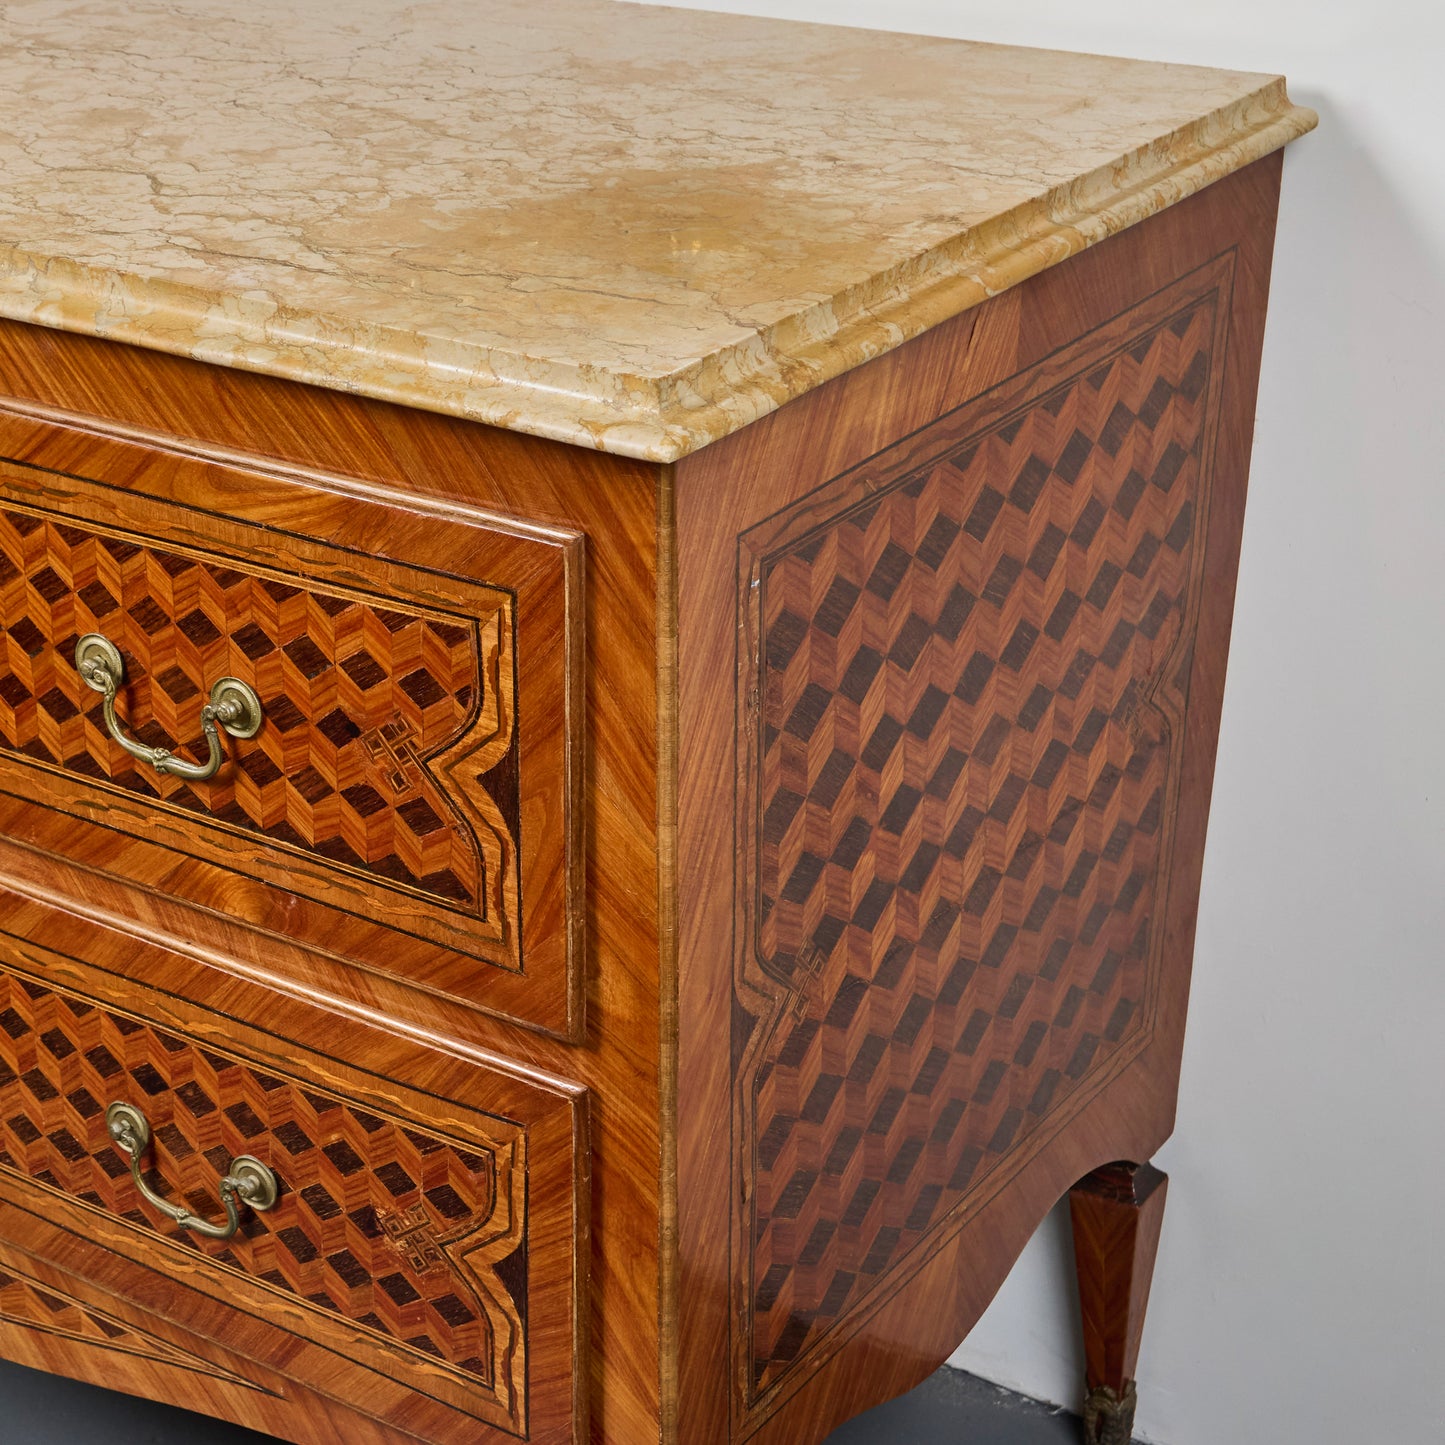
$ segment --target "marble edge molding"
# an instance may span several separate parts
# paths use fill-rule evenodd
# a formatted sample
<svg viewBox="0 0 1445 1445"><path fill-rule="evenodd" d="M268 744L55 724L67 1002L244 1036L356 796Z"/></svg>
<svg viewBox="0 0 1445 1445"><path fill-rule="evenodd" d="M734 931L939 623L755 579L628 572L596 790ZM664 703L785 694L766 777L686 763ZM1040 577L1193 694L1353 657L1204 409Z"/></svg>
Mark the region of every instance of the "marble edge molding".
<svg viewBox="0 0 1445 1445"><path fill-rule="evenodd" d="M0 244L0 316L428 410L653 463L670 463L760 418L788 401L1175 203L1291 142L1318 125L1315 112L1290 102L1283 77L1273 77L1251 94L949 239L828 299L791 315L670 375L651 377L556 362L393 327L373 326L242 296L222 296L155 278L96 268Z"/></svg>

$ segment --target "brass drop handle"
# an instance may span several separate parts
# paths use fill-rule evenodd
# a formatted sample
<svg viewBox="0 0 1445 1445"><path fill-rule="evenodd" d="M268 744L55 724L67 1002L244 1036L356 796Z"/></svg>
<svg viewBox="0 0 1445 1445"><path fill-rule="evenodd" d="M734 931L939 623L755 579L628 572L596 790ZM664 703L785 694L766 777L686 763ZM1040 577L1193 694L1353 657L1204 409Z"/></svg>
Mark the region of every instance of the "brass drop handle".
<svg viewBox="0 0 1445 1445"><path fill-rule="evenodd" d="M239 1156L232 1161L228 1173L220 1182L221 1201L226 1213L226 1224L212 1223L168 1202L155 1193L142 1177L140 1160L150 1143L150 1128L143 1114L131 1105L114 1101L106 1110L106 1125L111 1138L130 1159L130 1171L134 1184L146 1202L182 1227L211 1239L228 1240L237 1233L242 1205L261 1211L269 1210L278 1200L279 1186L275 1175L267 1166L251 1156Z"/></svg>
<svg viewBox="0 0 1445 1445"><path fill-rule="evenodd" d="M223 729L233 737L250 738L258 732L264 717L261 702L252 688L232 676L219 679L211 689L209 702L201 708L201 722L210 753L205 764L196 764L173 755L168 749L143 745L127 734L114 709L117 691L124 679L124 664L120 653L113 643L100 634L86 634L76 644L75 663L80 676L88 687L104 695L103 714L108 734L131 755L153 766L156 771L198 782L212 778L219 771L224 755L219 733Z"/></svg>

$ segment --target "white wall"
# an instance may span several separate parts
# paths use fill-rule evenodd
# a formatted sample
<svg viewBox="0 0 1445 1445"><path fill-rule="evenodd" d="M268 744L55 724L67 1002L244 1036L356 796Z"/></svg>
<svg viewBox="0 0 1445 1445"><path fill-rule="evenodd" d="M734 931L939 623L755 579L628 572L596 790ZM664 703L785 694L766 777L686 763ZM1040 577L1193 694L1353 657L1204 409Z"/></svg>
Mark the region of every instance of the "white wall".
<svg viewBox="0 0 1445 1445"><path fill-rule="evenodd" d="M1445 1057L1445 328L1445 5L1396 0L1209 0L1191 7L1141 0L964 0L708 0L707 8L1286 73L1295 99L1320 111L1321 126L1288 153L1245 539L1207 858L1177 1134L1159 1158L1172 1181L1140 1371L1140 1431L1166 1445L1397 1445L1445 1441L1445 1400L1436 1381L1445 1347ZM1043 1398L1076 1404L1080 1365L1065 1222L1053 1217L954 1362Z"/></svg>

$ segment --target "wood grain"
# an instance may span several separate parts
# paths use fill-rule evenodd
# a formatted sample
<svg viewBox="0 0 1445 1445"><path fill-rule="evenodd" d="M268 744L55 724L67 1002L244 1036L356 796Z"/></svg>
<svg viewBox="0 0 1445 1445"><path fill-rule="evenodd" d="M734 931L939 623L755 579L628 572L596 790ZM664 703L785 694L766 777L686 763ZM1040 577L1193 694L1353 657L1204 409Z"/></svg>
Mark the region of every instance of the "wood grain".
<svg viewBox="0 0 1445 1445"><path fill-rule="evenodd" d="M133 1360L183 1371L230 1385L272 1394L258 1379L248 1378L247 1364L191 1338L182 1339L153 1320L137 1320L119 1301L98 1299L96 1293L36 1261L0 1246L0 1325L34 1336L46 1336L91 1348L78 1352L82 1358L107 1350L125 1358L124 1368L115 1374L122 1379Z"/></svg>
<svg viewBox="0 0 1445 1445"><path fill-rule="evenodd" d="M275 1006L265 1033L244 1025L232 1010L254 985L213 991L213 1009L185 1001L199 967L159 948L142 949L118 934L85 936L69 925L71 954L35 943L54 931L40 906L0 896L0 1091L7 1120L0 1143L0 1189L20 1224L9 1238L64 1268L77 1268L69 1241L76 1235L150 1272L137 1298L148 1300L175 1279L167 1317L331 1398L333 1404L418 1433L574 1440L583 1406L573 1398L584 1246L586 1098L575 1086L530 1080L398 1041L313 1008ZM144 1166L153 1188L213 1218L218 1174L237 1153L250 1153L275 1169L283 1191L272 1211L251 1215L233 1241L206 1241L159 1218L137 1195L125 1160L105 1133L104 1107L117 1098L141 1108L154 1134ZM129 983L114 976L122 954Z"/></svg>
<svg viewBox="0 0 1445 1445"><path fill-rule="evenodd" d="M7 1116L0 1137L0 1169L204 1254L219 1270L263 1281L283 1296L282 1310L322 1313L305 1332L327 1340L344 1321L346 1348L370 1349L383 1368L396 1368L392 1356L412 1350L429 1370L436 1359L495 1397L494 1418L525 1428L529 1223L537 1210L560 1209L569 1227L575 1201L529 1193L528 1129L497 1119L489 1140L476 1120L462 1141L425 1127L424 1121L356 1107L346 1098L323 1093L311 1063L301 1075L281 1076L73 993L52 990L19 973L0 972L0 1105ZM282 1196L269 1211L245 1213L245 1226L225 1245L168 1225L144 1202L106 1128L105 1109L118 1101L140 1110L152 1133L140 1167L165 1197L215 1219L218 1182L240 1154L260 1159L281 1181Z"/></svg>
<svg viewBox="0 0 1445 1445"><path fill-rule="evenodd" d="M191 1411L227 1419L286 1440L300 1401L324 1431L311 1436L327 1445L401 1445L416 1439L351 1413L333 1423L327 1420L327 1403L288 1381L279 1385L263 1368L205 1338L191 1334L128 1297L25 1252L8 1241L20 1216L0 1197L0 1277L12 1282L0 1287L0 1348L5 1358L33 1368L152 1399L183 1400ZM111 1268L111 1283L118 1284L122 1273Z"/></svg>
<svg viewBox="0 0 1445 1445"><path fill-rule="evenodd" d="M678 466L680 665L680 1009L681 1385L698 1439L804 1442L923 1378L967 1333L1043 1214L1082 1173L1111 1158L1146 1157L1170 1131L1244 494L1279 166L1267 161L872 363ZM1079 893L1074 926L1052 899L1046 929L1029 934L1031 906L1064 890L1086 851L1102 860L1120 817L1105 823L1096 848L1074 836L1050 865L1046 825L1087 802L1106 760L1073 745L1093 730L1089 715L1051 697L1033 732L1019 722L1037 685L1058 692L1079 648L1098 658L1121 623L1134 632L1150 615L1149 587L1100 589L1096 646L1079 637L1050 685L1047 628L1065 588L1085 599L1107 566L1137 584L1194 551L1158 594L1179 609L1124 669L1154 680L1151 707L1098 705L1121 772L1153 750L1170 827L1131 901L1149 935L1136 959L1125 946L1102 994L1088 921L1109 865ZM1175 555L1166 542L1184 499L1164 504L1157 535L1127 503L1131 470L1160 464L1172 443L1195 461L1191 541ZM983 603L1003 556L1027 565L1076 524L1095 486L1100 504L1122 508L1079 554L1078 586L1050 566ZM954 776L929 795L952 745L970 756L997 741L979 799ZM999 858L943 851L971 805L993 830ZM1006 526L973 515L1028 479L1037 452L1038 496ZM1150 369L1148 336L1161 324L1175 352L1130 400L1119 387ZM972 626L941 637L954 584L973 594ZM881 659L854 702L835 702L865 648ZM808 805L833 762L853 801ZM728 1164L715 1125L729 1098L738 1098ZM1196 334L1180 318L1209 295L1215 319ZM986 867L1001 883L972 915L969 901ZM1147 397L1159 381L1169 392L1156 439ZM938 418L959 414L958 443L937 444ZM1056 740L1069 752L1051 780L1038 774ZM1135 893L1133 864L1115 876L1114 903ZM890 544L902 553L892 594L881 573ZM1118 467L1105 442L1117 436L1136 461ZM1004 792L1019 792L1006 819L987 816ZM1074 432L1088 457L1070 484ZM1070 1062L1091 1037L1090 1061L1070 1079ZM1104 1013L1070 1032L1086 1006ZM1111 1040L1109 1021L1134 1000ZM767 666L774 635L784 664Z"/></svg>
<svg viewBox="0 0 1445 1445"><path fill-rule="evenodd" d="M1155 923L1177 817L1178 747L1203 571L1194 538L1208 520L1227 261L1198 272L743 534L741 552L739 907L734 1029L737 1197L748 1201L733 1230L748 1282L740 1295L753 1409L842 1340L869 1295L896 1289L912 1255L932 1247L973 1193L992 1187L1138 1051L1149 1031L1161 966Z"/></svg>
<svg viewBox="0 0 1445 1445"><path fill-rule="evenodd" d="M305 921L306 890L267 915L253 876L172 846L198 829L195 809L153 814L175 836L130 836L119 851L45 799L18 797L0 807L0 871L12 969L281 1078L300 1048L321 1090L376 1112L421 1095L452 1101L457 1139L490 1137L481 1114L525 1125L544 1244L528 1239L528 1412L536 1439L806 1444L937 1367L978 1317L1040 1219L1070 1185L1108 1160L1149 1158L1171 1129L1237 558L1279 172L1276 156L978 307L672 468L657 468L387 405L11 324L0 325L1 450L59 479L87 535L134 527L156 553L219 548L258 573L329 546L366 554L346 577L307 572L307 588L350 595L377 579L416 616L448 604L429 567L517 595L516 655L577 684L560 764L528 765L528 669L519 670L522 969L508 1008L439 944L423 957L378 918L325 932ZM139 1226L31 1179L0 1179L5 1247L74 1277L71 1294L140 1327L125 1301L145 1298L151 1336L216 1362L215 1339L276 1396L212 1376L203 1405L297 1441L477 1438L476 1418L425 1392L446 1370L359 1371L337 1400L303 1319L238 1327L202 1251L135 1243ZM559 976L532 970L528 909L581 922L572 1012L549 1015ZM124 1386L175 1400L184 1371L151 1352L122 1369ZM1077 839L1047 842L1060 818L1083 812L1109 766L1127 779ZM836 751L852 761L846 805L803 806ZM978 797L948 752L981 757L996 716L998 768ZM577 838L582 864L527 873L527 847ZM92 1341L46 1337L50 1367L94 1372ZM883 658L849 713L836 699L865 648ZM1005 789L1020 796L968 845L957 829L971 807L987 818ZM551 613L526 614L528 587L552 567ZM517 579L525 538L562 560ZM828 598L857 589L830 654ZM846 1085L861 1049L880 1049L876 1080ZM1068 698L1069 668L1082 650L1099 678ZM1072 554L1066 542L1093 501L1106 515ZM43 508L7 470L0 504ZM948 636L955 585L973 594L972 616ZM886 716L915 742L869 750ZM33 1326L0 1326L7 1348L35 1351ZM965 906L987 868L1002 880L976 913ZM903 557L892 593L876 569L892 545ZM1065 590L1081 598L1075 619L1048 631ZM833 857L856 816L863 834L847 865ZM1038 688L1051 695L1032 732L1021 720ZM897 945L909 959L889 988L878 980ZM1027 927L1038 901L1056 892L1046 929ZM974 513L993 488L1007 523ZM1067 890L1085 852L1097 855L1071 902ZM1116 659L1099 665L1119 627L1131 630ZM987 588L1005 555L1014 585ZM950 932L924 938L945 902Z"/></svg>
<svg viewBox="0 0 1445 1445"><path fill-rule="evenodd" d="M0 477L8 507L0 521L6 656L0 667L0 785L16 836L194 900L224 894L227 914L342 952L364 967L387 966L415 985L573 1037L581 1028L582 877L581 721L572 660L579 657L581 539L560 529L500 527L483 516L426 517L297 486L288 480L0 410ZM74 640L91 631L112 637L127 664L121 709L140 742L183 752L196 739L199 701L219 676L236 676L257 690L267 717L256 737L232 741L223 771L209 784L162 777L107 737L97 695L74 669ZM521 630L557 641L530 653L516 646Z"/></svg>
<svg viewBox="0 0 1445 1445"><path fill-rule="evenodd" d="M582 920L576 1043L546 1036L419 985L394 934L355 950L346 935L286 937L288 905L266 921L269 932L246 926L232 890L257 901L237 873L198 883L189 861L148 865L143 889L113 876L118 860L60 830L20 847L13 835L39 827L39 808L6 819L0 871L29 896L48 903L45 942L91 937L84 919L142 946L179 947L192 963L192 997L202 1003L243 980L251 1024L267 1027L295 1000L313 1000L337 1019L361 1018L397 1037L474 1052L573 1081L591 1092L590 1151L577 1165L591 1174L591 1212L575 1224L589 1246L584 1323L575 1365L592 1439L655 1438L659 1411L660 1004L656 668L658 469L435 416L27 327L0 325L0 386L12 415L47 432L72 460L99 461L116 490L110 525L160 502L188 505L211 486L217 527L246 528L231 515L260 517L297 538L354 544L393 574L436 565L446 551L468 576L526 587L516 572L516 537L586 537L586 583L568 592L581 649L560 659L577 680L579 744L560 769L523 775L522 842L579 838L583 866L524 882L524 905ZM519 657L536 645L542 672L554 665L561 636L553 622L523 613L518 626ZM120 977L131 976L126 947L109 954ZM564 809L566 776L575 777L577 808ZM128 851L120 868L141 866ZM549 1382L533 1375L533 1396Z"/></svg>
<svg viewBox="0 0 1445 1445"><path fill-rule="evenodd" d="M1153 1166L1117 1162L1097 1169L1074 1186L1069 1196L1086 1363L1085 1435L1091 1444L1110 1445L1116 1438L1126 1443L1132 1438L1137 1364L1168 1186L1167 1176Z"/></svg>

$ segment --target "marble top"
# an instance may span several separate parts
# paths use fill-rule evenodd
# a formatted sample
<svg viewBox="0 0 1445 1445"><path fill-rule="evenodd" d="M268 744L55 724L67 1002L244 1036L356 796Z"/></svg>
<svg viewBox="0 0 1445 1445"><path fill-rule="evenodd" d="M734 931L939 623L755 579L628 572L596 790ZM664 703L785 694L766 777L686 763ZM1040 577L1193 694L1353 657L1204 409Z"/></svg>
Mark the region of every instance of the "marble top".
<svg viewBox="0 0 1445 1445"><path fill-rule="evenodd" d="M0 315L445 412L633 457L670 461L1281 146L1315 125L1275 77L592 0L343 0L0 0Z"/></svg>

